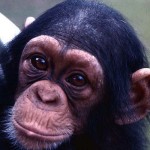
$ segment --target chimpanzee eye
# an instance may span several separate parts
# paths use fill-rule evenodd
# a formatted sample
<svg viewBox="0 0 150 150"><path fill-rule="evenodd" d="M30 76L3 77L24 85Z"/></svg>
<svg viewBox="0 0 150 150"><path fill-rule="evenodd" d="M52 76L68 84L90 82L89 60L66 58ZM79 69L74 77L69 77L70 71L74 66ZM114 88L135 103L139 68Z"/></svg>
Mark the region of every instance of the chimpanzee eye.
<svg viewBox="0 0 150 150"><path fill-rule="evenodd" d="M66 81L74 86L80 87L85 85L87 82L85 76L81 74L75 73L77 74L73 74L69 76L66 80Z"/></svg>
<svg viewBox="0 0 150 150"><path fill-rule="evenodd" d="M43 57L38 55L35 55L31 57L31 62L34 67L39 70L47 70L48 66L48 64L47 60Z"/></svg>

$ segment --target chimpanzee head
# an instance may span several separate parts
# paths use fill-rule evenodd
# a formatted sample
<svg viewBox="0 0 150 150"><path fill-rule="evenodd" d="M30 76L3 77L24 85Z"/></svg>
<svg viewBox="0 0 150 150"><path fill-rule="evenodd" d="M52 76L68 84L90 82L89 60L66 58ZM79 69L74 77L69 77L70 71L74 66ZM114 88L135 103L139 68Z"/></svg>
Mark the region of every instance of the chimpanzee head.
<svg viewBox="0 0 150 150"><path fill-rule="evenodd" d="M9 71L7 72L8 85L13 94L9 96L13 99L15 104L10 112L10 117L7 131L11 139L15 139L26 149L62 149L111 150L123 150L132 149L133 145L137 149L143 149L143 143L144 135L142 132L140 120L146 116L149 110L149 84L150 72L145 54L143 46L137 37L133 29L123 17L120 13L102 3L82 1L78 0L72 0L61 3L50 9L38 18L30 25L9 44L11 60L8 64Z"/></svg>

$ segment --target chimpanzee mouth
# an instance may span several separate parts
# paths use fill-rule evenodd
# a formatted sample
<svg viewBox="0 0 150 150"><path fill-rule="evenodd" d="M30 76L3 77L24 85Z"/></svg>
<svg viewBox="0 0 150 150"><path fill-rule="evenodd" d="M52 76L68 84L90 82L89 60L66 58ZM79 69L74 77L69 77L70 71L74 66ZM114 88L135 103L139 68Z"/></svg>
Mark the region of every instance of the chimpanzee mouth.
<svg viewBox="0 0 150 150"><path fill-rule="evenodd" d="M43 141L56 142L61 142L67 139L72 135L70 134L62 134L64 133L58 134L53 134L45 133L36 129L33 127L22 125L22 124L18 122L14 119L13 121L14 127L18 130L16 131L21 132L21 134L26 136L27 137L28 137L41 140Z"/></svg>

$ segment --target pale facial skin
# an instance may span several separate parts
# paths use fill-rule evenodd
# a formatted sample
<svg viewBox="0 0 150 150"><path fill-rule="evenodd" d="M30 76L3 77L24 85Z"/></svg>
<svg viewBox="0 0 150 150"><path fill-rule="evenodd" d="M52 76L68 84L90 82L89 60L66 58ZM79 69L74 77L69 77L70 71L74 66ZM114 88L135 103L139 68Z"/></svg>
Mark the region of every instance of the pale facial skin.
<svg viewBox="0 0 150 150"><path fill-rule="evenodd" d="M35 149L54 148L71 137L73 134L77 134L81 132L83 127L86 122L89 112L101 99L100 91L102 90L103 80L103 72L101 67L99 63L96 58L92 55L86 52L79 49L70 49L63 53L62 51L63 47L55 38L47 36L42 35L29 41L23 51L20 62L19 69L19 81L18 88L16 96L16 102L13 108L12 115L13 124L12 127L15 131L15 136L18 140L21 145L27 149Z"/></svg>

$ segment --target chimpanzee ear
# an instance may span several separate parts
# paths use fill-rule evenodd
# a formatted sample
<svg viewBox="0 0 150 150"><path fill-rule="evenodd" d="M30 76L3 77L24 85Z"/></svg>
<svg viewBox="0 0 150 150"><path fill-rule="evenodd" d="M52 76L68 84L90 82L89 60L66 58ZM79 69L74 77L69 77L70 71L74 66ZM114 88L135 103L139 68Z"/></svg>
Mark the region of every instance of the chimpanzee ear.
<svg viewBox="0 0 150 150"><path fill-rule="evenodd" d="M120 121L120 119L115 122L118 124L128 124L133 123L142 119L147 115L150 110L150 69L148 68L143 68L139 70L138 70L132 74L132 80L130 94L131 104L129 104L129 108L128 108L122 111L126 114L124 116Z"/></svg>

